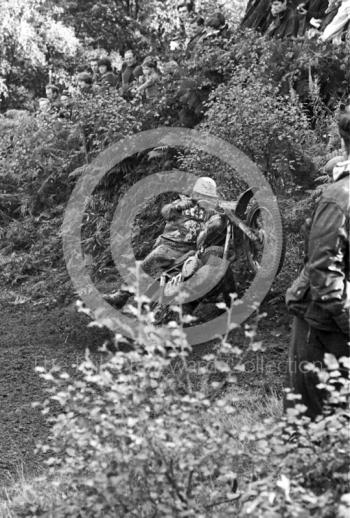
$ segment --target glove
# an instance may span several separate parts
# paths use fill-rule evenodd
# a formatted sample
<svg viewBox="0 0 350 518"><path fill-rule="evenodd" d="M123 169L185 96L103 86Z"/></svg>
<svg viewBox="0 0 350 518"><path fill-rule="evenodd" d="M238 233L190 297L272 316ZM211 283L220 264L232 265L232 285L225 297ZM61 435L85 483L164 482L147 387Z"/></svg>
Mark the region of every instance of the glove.
<svg viewBox="0 0 350 518"><path fill-rule="evenodd" d="M191 207L193 203L191 199L189 198L185 198L177 202L176 207L177 210L185 210Z"/></svg>
<svg viewBox="0 0 350 518"><path fill-rule="evenodd" d="M206 239L207 235L207 232L204 230L202 230L199 234L197 238L197 249L200 249L204 243Z"/></svg>

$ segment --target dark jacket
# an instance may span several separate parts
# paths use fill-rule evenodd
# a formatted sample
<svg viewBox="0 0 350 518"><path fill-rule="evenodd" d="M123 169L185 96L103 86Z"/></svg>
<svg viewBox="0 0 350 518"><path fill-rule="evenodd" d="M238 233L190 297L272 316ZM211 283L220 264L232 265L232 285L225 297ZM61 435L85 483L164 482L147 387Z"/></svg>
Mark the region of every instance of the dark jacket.
<svg viewBox="0 0 350 518"><path fill-rule="evenodd" d="M299 28L299 20L298 15L294 7L290 6L284 11L277 16L274 16L270 13L268 21L269 24L266 33L269 37L281 38L290 37L297 37Z"/></svg>
<svg viewBox="0 0 350 518"><path fill-rule="evenodd" d="M325 189L316 208L313 218L308 243L308 259L302 273L287 292L287 302L293 313L293 305L304 302L305 306L305 318L312 327L327 331L341 330L345 335L349 337L350 301L349 248L349 229L350 195L349 183L350 179L350 161L337 165L339 177L334 183Z"/></svg>
<svg viewBox="0 0 350 518"><path fill-rule="evenodd" d="M105 74L100 77L100 85L103 87L115 87L117 84L117 77L113 72L109 71L108 70Z"/></svg>
<svg viewBox="0 0 350 518"><path fill-rule="evenodd" d="M328 6L328 0L308 0L305 2L301 2L301 4L304 4L304 10L307 11L303 14L299 13L298 14L299 25L298 36L304 35L306 31L312 28L309 21L313 18L318 19L323 19L325 15L326 10Z"/></svg>
<svg viewBox="0 0 350 518"><path fill-rule="evenodd" d="M125 63L123 63L121 71L121 76L122 88L126 91L132 82L142 75L142 67L139 65L135 64L131 66L129 66Z"/></svg>
<svg viewBox="0 0 350 518"><path fill-rule="evenodd" d="M166 221L166 223L163 234L160 237L160 241L165 241L183 245L189 245L195 248L197 244L197 239L200 232L207 228L210 233L222 231L225 224L224 219L214 210L206 210L200 207L195 200L188 199L188 206L182 209L182 201L176 201L163 207L162 211L162 215Z"/></svg>
<svg viewBox="0 0 350 518"><path fill-rule="evenodd" d="M250 28L255 29L263 33L268 29L268 24L270 4L269 0L249 0L244 17L241 22L241 27L246 28Z"/></svg>

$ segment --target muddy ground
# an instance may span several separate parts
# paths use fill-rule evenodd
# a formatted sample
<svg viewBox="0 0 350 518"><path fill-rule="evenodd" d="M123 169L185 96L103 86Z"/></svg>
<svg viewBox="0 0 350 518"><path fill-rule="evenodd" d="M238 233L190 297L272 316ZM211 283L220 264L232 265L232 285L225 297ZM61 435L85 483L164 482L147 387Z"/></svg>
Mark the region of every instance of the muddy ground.
<svg viewBox="0 0 350 518"><path fill-rule="evenodd" d="M106 334L103 330L87 328L88 320L86 316L76 313L72 306L64 307L48 307L26 303L12 303L0 301L1 318L0 326L0 479L3 483L16 476L24 470L27 474L41 472L42 460L34 451L36 442L45 438L48 428L38 410L31 407L31 402L43 400L45 393L42 381L34 370L37 365L52 366L56 364L67 367L83 359L86 346L99 355L98 348L106 338ZM287 361L287 348L290 320L284 311L282 299L278 298L265 304L264 309L268 314L261 324L258 338L263 340L266 349L266 353L249 353L246 359L247 373L240 376L239 382L242 386L259 388L264 394L273 391L280 392L284 384ZM208 346L196 346L194 361L198 361L203 353L208 351ZM231 339L242 347L242 335L239 331Z"/></svg>

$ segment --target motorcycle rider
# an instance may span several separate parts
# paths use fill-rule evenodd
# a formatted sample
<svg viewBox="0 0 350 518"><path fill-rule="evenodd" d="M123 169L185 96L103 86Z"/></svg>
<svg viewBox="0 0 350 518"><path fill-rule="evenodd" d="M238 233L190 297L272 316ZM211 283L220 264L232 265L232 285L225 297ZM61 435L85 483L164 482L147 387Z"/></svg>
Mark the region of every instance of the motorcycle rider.
<svg viewBox="0 0 350 518"><path fill-rule="evenodd" d="M208 177L200 177L195 183L190 197L183 196L178 200L164 206L162 210L162 215L166 222L163 234L156 240L155 247L142 262L142 269L151 276L156 277L173 265L175 261L188 252L197 250L197 239L200 235L200 245L204 244L204 235L211 240L222 233L225 227L225 221L217 209L218 199L216 182ZM125 290L119 290L104 297L106 301L112 303L116 307L123 307L131 294Z"/></svg>

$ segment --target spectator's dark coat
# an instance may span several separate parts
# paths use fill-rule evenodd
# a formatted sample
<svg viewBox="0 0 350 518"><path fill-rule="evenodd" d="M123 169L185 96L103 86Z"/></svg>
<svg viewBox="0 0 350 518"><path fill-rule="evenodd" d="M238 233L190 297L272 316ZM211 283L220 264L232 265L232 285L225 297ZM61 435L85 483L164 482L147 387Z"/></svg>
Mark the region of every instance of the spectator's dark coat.
<svg viewBox="0 0 350 518"><path fill-rule="evenodd" d="M140 65L135 64L131 66L128 66L125 62L122 66L121 73L122 86L123 88L127 88L133 81L142 75L142 69Z"/></svg>
<svg viewBox="0 0 350 518"><path fill-rule="evenodd" d="M109 71L106 72L106 73L101 76L100 81L101 86L107 86L116 87L117 83L117 77L113 72Z"/></svg>
<svg viewBox="0 0 350 518"><path fill-rule="evenodd" d="M250 28L255 29L264 33L267 30L270 11L270 0L249 0L245 14L244 18L241 22L241 26L245 28Z"/></svg>
<svg viewBox="0 0 350 518"><path fill-rule="evenodd" d="M290 6L284 11L274 18L270 12L268 21L269 23L266 33L268 36L278 38L292 37L296 37L298 34L299 24L298 26L299 19L298 15L294 7Z"/></svg>

